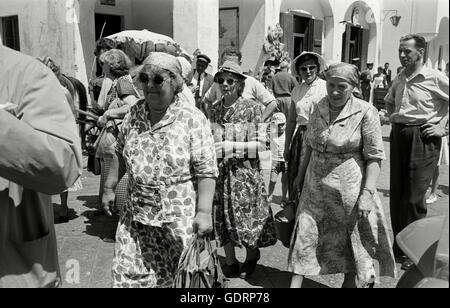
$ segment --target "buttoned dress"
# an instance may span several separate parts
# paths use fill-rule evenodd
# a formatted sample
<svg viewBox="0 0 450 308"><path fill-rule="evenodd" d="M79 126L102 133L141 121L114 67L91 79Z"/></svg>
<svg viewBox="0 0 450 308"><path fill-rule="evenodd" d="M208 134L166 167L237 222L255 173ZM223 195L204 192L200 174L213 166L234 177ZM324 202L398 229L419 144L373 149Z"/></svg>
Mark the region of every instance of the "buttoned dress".
<svg viewBox="0 0 450 308"><path fill-rule="evenodd" d="M306 145L312 148L312 152L299 202L295 226L288 258L288 269L296 274L307 275L321 275L341 273L356 273L361 281L369 282L378 276L388 276L395 277L395 265L386 221L381 202L377 194L373 194L374 205L367 219L357 219L357 201L362 189L368 160L381 160L385 158L380 124L377 110L368 103L356 98L351 98L334 122L330 123L328 98L326 97L313 107L306 136Z"/></svg>
<svg viewBox="0 0 450 308"><path fill-rule="evenodd" d="M193 234L192 225L195 214L197 197L196 181L200 178L216 178L218 174L214 145L209 122L204 115L181 95L177 95L164 116L154 127L150 123L150 112L145 100L137 101L123 121L116 148L123 156L129 176L128 191L128 199L117 230L115 254L113 264L113 287L171 287L180 256Z"/></svg>

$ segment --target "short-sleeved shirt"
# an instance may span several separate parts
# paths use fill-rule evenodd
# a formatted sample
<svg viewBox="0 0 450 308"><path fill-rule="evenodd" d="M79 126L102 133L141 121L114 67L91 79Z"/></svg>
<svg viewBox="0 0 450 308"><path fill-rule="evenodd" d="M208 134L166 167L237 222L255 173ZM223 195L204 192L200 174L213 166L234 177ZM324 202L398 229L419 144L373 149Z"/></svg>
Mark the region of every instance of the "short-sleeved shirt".
<svg viewBox="0 0 450 308"><path fill-rule="evenodd" d="M270 145L270 147L272 155L272 160L275 161L285 161L284 158L285 142L286 136L285 132L279 136L271 136Z"/></svg>
<svg viewBox="0 0 450 308"><path fill-rule="evenodd" d="M385 98L385 103L394 106L394 111L390 116L391 122L409 125L421 125L427 123L437 124L448 113L449 95L449 78L439 71L423 67L420 72L409 78L406 77L404 70L395 78L389 91Z"/></svg>
<svg viewBox="0 0 450 308"><path fill-rule="evenodd" d="M293 90L298 84L297 80L289 73L284 71L276 74L273 78L271 84L271 88L273 93L275 97L282 96L290 96Z"/></svg>
<svg viewBox="0 0 450 308"><path fill-rule="evenodd" d="M324 153L347 154L355 153L356 156L362 155L365 160L381 160L385 159L385 155L380 122L378 112L376 108L370 104L360 99L353 97L347 103L334 122L330 124L329 106L328 97L325 97L313 107L306 135L306 144L310 146L313 150Z"/></svg>
<svg viewBox="0 0 450 308"><path fill-rule="evenodd" d="M296 115L297 113L296 122L297 126L303 125L307 125L309 122L309 113L310 115L312 105L319 102L323 98L327 95L326 84L324 80L318 78L309 85L305 82L295 87L292 93L292 100L296 107Z"/></svg>
<svg viewBox="0 0 450 308"><path fill-rule="evenodd" d="M174 102L168 108L165 115L153 128L150 123L150 112L145 100L140 100L133 106L123 121L116 145L116 151L122 154L126 164L129 177L129 201L126 206L126 210L130 212L134 220L146 225L160 226L164 223L186 223L186 218L195 215L196 196L195 181L199 178L216 178L218 174L214 143L209 122L202 112L185 99L184 95L177 95Z"/></svg>
<svg viewBox="0 0 450 308"><path fill-rule="evenodd" d="M242 95L243 99L251 99L256 101L260 103L265 106L269 105L273 101L275 100L274 96L258 81L254 78L250 76L246 76L245 82L245 86ZM214 83L205 95L205 100L211 103L213 103L221 99L223 95L222 94L218 83Z"/></svg>

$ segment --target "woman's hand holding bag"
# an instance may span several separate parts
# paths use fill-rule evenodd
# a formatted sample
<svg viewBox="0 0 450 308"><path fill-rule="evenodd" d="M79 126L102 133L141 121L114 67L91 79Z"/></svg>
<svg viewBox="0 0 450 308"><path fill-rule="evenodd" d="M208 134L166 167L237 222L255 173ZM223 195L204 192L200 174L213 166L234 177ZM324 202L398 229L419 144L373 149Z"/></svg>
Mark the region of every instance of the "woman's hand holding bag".
<svg viewBox="0 0 450 308"><path fill-rule="evenodd" d="M209 238L205 236L200 239L197 235L194 235L187 247L180 257L179 265L175 277L173 285L174 288L226 288L226 279L222 272L216 250L213 249Z"/></svg>

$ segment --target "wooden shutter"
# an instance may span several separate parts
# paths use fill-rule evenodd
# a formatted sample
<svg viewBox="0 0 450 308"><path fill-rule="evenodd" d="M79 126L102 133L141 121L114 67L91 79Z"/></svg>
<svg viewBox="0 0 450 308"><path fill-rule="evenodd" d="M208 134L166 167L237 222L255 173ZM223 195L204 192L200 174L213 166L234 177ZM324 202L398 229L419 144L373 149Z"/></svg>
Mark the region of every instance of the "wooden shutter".
<svg viewBox="0 0 450 308"><path fill-rule="evenodd" d="M346 23L346 29L344 33L343 32L342 45L342 52L341 61L343 62L350 63L350 45L351 29L351 25L348 23Z"/></svg>
<svg viewBox="0 0 450 308"><path fill-rule="evenodd" d="M280 24L283 30L284 35L283 33L282 41L285 45L285 48L289 53L290 58L293 58L294 54L293 37L293 15L290 13L280 13Z"/></svg>
<svg viewBox="0 0 450 308"><path fill-rule="evenodd" d="M361 34L362 37L361 42L361 69L365 69L369 61L373 62L376 60L374 59L368 59L368 51L370 35L370 30L368 29L362 29Z"/></svg>
<svg viewBox="0 0 450 308"><path fill-rule="evenodd" d="M315 52L318 54L322 54L322 40L323 26L323 22L322 20L312 19L310 25L310 29L311 45L311 51Z"/></svg>
<svg viewBox="0 0 450 308"><path fill-rule="evenodd" d="M20 51L19 27L18 20L18 16L10 16L1 18L0 19L2 23L2 34L3 44L8 47L15 50Z"/></svg>

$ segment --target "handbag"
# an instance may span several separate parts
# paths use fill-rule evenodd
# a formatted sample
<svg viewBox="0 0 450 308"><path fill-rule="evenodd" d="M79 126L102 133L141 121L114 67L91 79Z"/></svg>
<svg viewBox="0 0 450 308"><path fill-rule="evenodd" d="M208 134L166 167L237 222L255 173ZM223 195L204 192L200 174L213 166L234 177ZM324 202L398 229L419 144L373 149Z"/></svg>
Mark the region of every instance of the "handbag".
<svg viewBox="0 0 450 308"><path fill-rule="evenodd" d="M227 288L227 280L222 271L217 254L217 250L213 249L209 237L198 238L197 235L194 235L187 247L182 253L176 273L173 285L174 288Z"/></svg>
<svg viewBox="0 0 450 308"><path fill-rule="evenodd" d="M93 153L89 153L88 155L87 170L95 175L100 175L101 173L101 166L100 159L96 157L95 152Z"/></svg>

